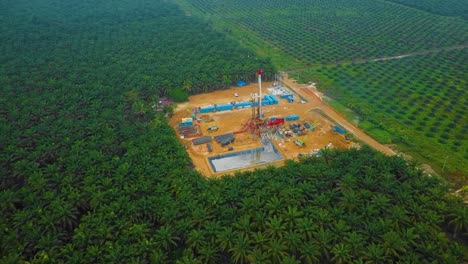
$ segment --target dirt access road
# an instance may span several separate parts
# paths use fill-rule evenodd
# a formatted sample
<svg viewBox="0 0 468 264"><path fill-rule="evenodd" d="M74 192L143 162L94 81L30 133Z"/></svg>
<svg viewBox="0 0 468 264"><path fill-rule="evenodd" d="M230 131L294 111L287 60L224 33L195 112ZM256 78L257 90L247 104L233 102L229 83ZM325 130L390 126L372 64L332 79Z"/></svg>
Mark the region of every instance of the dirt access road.
<svg viewBox="0 0 468 264"><path fill-rule="evenodd" d="M310 89L305 85L297 84L294 80L289 78L287 74L285 74L282 80L284 84L288 86L292 89L298 94L306 99L310 102L317 106L317 108L321 110L328 116L334 120L357 138L375 149L388 155L397 155L394 151L388 147L378 142L371 137L366 134L361 130L355 126L350 122L343 116L326 103Z"/></svg>

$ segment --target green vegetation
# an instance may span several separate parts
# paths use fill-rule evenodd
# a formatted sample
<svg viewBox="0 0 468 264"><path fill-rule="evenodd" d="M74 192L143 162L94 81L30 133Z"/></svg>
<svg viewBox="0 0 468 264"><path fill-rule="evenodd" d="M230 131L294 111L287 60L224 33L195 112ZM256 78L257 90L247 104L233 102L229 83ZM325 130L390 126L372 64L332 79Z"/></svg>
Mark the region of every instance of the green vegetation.
<svg viewBox="0 0 468 264"><path fill-rule="evenodd" d="M325 151L321 157L288 162L283 168L269 168L218 179L204 179L193 168L188 156L163 116L152 109L159 96L170 94L182 100L186 94L224 87L238 78L252 79L251 72L260 67L273 74L273 65L212 30L211 25L183 13L177 6L162 0L118 0L108 1L35 0L1 2L0 105L0 263L289 263L347 263L354 261L369 263L416 262L456 263L465 260L468 210L460 199L448 193L448 186L437 178L428 176L398 157L387 157L370 149L343 151Z"/></svg>
<svg viewBox="0 0 468 264"><path fill-rule="evenodd" d="M277 68L286 69L291 69L304 68L305 64L299 60L282 51L279 47L274 46L254 31L246 27L233 27L232 24L225 20L221 17L213 13L207 13L206 10L194 8L192 3L182 0L173 0L176 2L183 8L188 15L194 15L203 20L209 21L217 31L221 32L227 36L232 41L236 42L249 49L254 51L257 56L270 59Z"/></svg>
<svg viewBox="0 0 468 264"><path fill-rule="evenodd" d="M385 0L387 1L397 3L418 9L432 13L447 16L458 16L468 20L468 6L465 0L427 0L423 1L413 0Z"/></svg>
<svg viewBox="0 0 468 264"><path fill-rule="evenodd" d="M446 176L458 186L467 183L468 167L466 112L465 88L467 83L466 52L468 41L468 20L456 16L466 16L468 5L466 1L454 0L445 1L377 0L351 1L344 0L328 1L313 0L309 1L283 0L264 1L190 0L177 0L186 10L203 11L206 18L216 24L235 32L242 31L235 36L253 36L254 41L248 42L249 37L243 37L241 43L250 47L266 43L267 50L275 50L285 58L293 57L291 64L277 59L273 60L276 66L299 74L293 75L304 82L320 80L320 89L333 99L329 102L352 121L358 120L348 108L362 116L361 127L382 143L396 143L402 152L407 152L418 161L431 164L437 172ZM303 65L297 64L298 59Z"/></svg>
<svg viewBox="0 0 468 264"><path fill-rule="evenodd" d="M15 169L19 173L27 173L26 184L5 190L1 193L2 233L1 245L2 261L31 260L35 262L55 261L95 263L110 262L184 262L233 263L251 262L296 263L300 261L307 263L347 263L352 260L383 263L396 262L423 262L454 263L463 259L463 246L453 242L443 232L454 232L452 236L462 238L467 234L467 209L461 201L450 195L438 179L425 176L418 170L407 166L405 161L396 157L387 157L370 149L346 151L328 151L320 158L304 159L300 163L290 162L280 169L270 168L207 181L189 169L186 155L163 120L156 119L150 124L137 126L145 134L134 140L126 140L127 154L112 157L89 148L93 156L81 155L89 150L75 149L76 155L71 157L62 165L89 164L81 176L61 173L50 174L53 169L51 165L42 169L36 165Z"/></svg>
<svg viewBox="0 0 468 264"><path fill-rule="evenodd" d="M466 138L468 131L468 118L466 114L468 109L467 93L466 88L468 83L467 74L468 48L461 50L446 52L441 52L435 55L410 57L401 59L360 64L352 64L314 68L302 71L297 75L300 79L317 81L319 88L359 114L361 118L360 126L381 142L388 143L400 143L410 155L414 153L441 169L445 162L444 172L468 175L468 142ZM462 176L457 181L466 184L466 178ZM320 84L323 79L325 85Z"/></svg>
<svg viewBox="0 0 468 264"><path fill-rule="evenodd" d="M325 1L315 0L307 1L285 0L240 0L236 1L224 0L177 0L193 10L202 10L207 18L216 24L227 23L236 30L243 30L245 35L253 35L256 43L256 36L260 36L264 42L280 49L283 53L303 62L311 65L382 57L430 49L435 49L468 43L468 24L467 20L442 17L385 1L369 0L351 1L347 0ZM288 66L282 61L279 66L285 69L290 69L292 65ZM241 40L247 43L249 38L245 37ZM294 66L298 64L293 61Z"/></svg>
<svg viewBox="0 0 468 264"><path fill-rule="evenodd" d="M268 60L258 58L251 52L226 39L224 35L211 30L210 25L192 17L184 16L176 5L167 3L163 5L144 0L133 1L127 0L120 0L115 3L108 1L101 1L95 4L87 2L73 5L68 0L62 3L50 0L46 1L35 0L28 4L20 2L14 4L5 1L1 3L2 18L5 23L0 24L2 33L0 37L2 48L1 61L2 85L25 87L24 82L37 83L43 90L47 86L87 85L117 87L128 89L136 89L148 97L152 95L167 95L169 90L175 87L181 87L189 93L199 93L227 87L240 79L251 81L255 80L255 75L251 72L261 67L265 70L266 78L272 78L275 72ZM16 79L5 79L13 75ZM63 83L65 78L69 83Z"/></svg>

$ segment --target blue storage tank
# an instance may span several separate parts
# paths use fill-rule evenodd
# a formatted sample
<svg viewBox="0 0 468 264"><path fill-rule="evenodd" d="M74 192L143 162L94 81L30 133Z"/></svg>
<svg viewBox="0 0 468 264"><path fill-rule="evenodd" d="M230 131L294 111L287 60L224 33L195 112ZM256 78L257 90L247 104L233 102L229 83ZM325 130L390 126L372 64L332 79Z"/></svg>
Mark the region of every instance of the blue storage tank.
<svg viewBox="0 0 468 264"><path fill-rule="evenodd" d="M271 96L271 98L274 103L274 104L278 104L279 101L278 100L275 96Z"/></svg>
<svg viewBox="0 0 468 264"><path fill-rule="evenodd" d="M281 100L282 99L286 99L290 96L292 96L292 94L284 94L280 95Z"/></svg>

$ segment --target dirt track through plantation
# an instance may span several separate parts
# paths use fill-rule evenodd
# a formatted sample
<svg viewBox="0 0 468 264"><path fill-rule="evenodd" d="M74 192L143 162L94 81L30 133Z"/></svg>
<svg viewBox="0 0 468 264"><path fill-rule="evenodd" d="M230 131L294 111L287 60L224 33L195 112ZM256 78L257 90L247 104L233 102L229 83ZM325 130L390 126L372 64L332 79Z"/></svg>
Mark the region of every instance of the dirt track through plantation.
<svg viewBox="0 0 468 264"><path fill-rule="evenodd" d="M294 80L289 78L286 74L283 78L283 83L288 86L292 89L298 94L314 104L319 109L326 115L338 123L357 138L370 146L375 149L388 155L397 155L394 151L388 147L378 142L358 128L349 121L343 116L326 103L309 88L305 85L297 84Z"/></svg>
<svg viewBox="0 0 468 264"><path fill-rule="evenodd" d="M468 47L468 43L464 43L464 44L446 47L430 49L426 50L418 51L391 56L375 58L362 59L358 59L350 61L343 61L332 63L327 63L309 66L310 67L304 68L294 69L285 71L289 73L308 69L314 66L334 66L352 64L362 64L371 62L375 62L391 60L397 60L410 57L427 55L431 54L445 51L460 50L464 49Z"/></svg>

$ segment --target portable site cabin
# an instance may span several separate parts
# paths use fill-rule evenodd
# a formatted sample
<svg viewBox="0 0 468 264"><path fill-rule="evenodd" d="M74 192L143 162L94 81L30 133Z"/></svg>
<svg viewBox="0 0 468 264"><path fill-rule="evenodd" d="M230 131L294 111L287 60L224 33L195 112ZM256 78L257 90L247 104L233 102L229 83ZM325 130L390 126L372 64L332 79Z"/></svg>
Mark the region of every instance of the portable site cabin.
<svg viewBox="0 0 468 264"><path fill-rule="evenodd" d="M224 111L231 110L233 109L233 105L231 104L225 104L221 105L216 105L215 109L217 110L215 111Z"/></svg>
<svg viewBox="0 0 468 264"><path fill-rule="evenodd" d="M220 135L214 137L215 141L221 144L221 146L225 146L233 142L235 138L235 137L233 133L228 133Z"/></svg>
<svg viewBox="0 0 468 264"><path fill-rule="evenodd" d="M236 103L236 107L237 109L248 108L252 107L252 102L246 101L247 102L242 102Z"/></svg>
<svg viewBox="0 0 468 264"><path fill-rule="evenodd" d="M209 106L203 107L198 110L199 113L209 113L215 111L215 107L211 105L212 106Z"/></svg>
<svg viewBox="0 0 468 264"><path fill-rule="evenodd" d="M193 125L193 119L191 118L182 118L181 122L182 120L181 124L192 125Z"/></svg>
<svg viewBox="0 0 468 264"><path fill-rule="evenodd" d="M342 127L338 125L334 125L332 130L340 134L344 135L346 132L346 130Z"/></svg>

